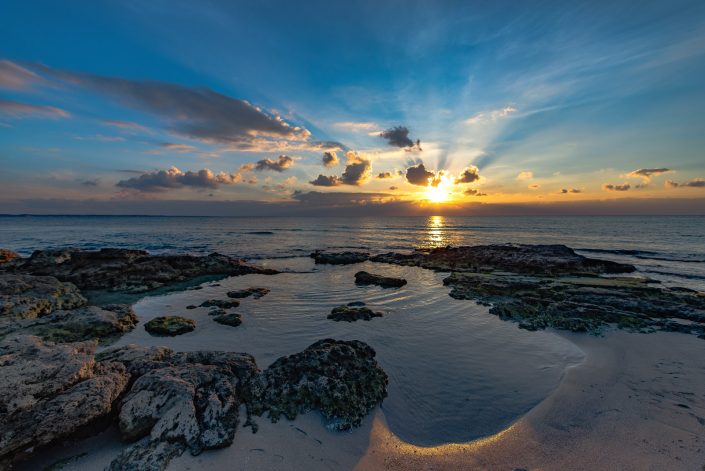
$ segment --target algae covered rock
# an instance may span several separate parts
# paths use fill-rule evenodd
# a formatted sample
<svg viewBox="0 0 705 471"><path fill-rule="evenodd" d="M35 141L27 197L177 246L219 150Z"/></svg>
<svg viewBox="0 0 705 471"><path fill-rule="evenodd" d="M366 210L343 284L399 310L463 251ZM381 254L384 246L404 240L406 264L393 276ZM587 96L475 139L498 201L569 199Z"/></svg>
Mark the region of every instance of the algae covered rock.
<svg viewBox="0 0 705 471"><path fill-rule="evenodd" d="M406 285L407 281L401 278L387 277L369 273L365 271L360 271L355 274L355 282L359 285L377 285L386 288L400 287Z"/></svg>
<svg viewBox="0 0 705 471"><path fill-rule="evenodd" d="M196 325L194 320L185 318L180 316L162 316L160 317L156 317L145 324L145 328L151 335L166 336L174 336L183 334L194 330Z"/></svg>
<svg viewBox="0 0 705 471"><path fill-rule="evenodd" d="M318 410L329 420L331 427L342 430L360 425L362 418L386 397L388 377L375 360L376 351L361 341L343 341L331 339L325 339L314 343L302 352L280 358L252 381L250 404L254 413L268 412L271 420L276 421L283 415L292 421L298 414L311 410Z"/></svg>
<svg viewBox="0 0 705 471"><path fill-rule="evenodd" d="M357 252L348 252L328 253L317 251L310 255L314 260L316 264L324 264L341 265L361 263L368 260L370 255L369 253Z"/></svg>
<svg viewBox="0 0 705 471"><path fill-rule="evenodd" d="M212 299L205 301L199 307L212 307L224 309L229 309L238 307L241 304L237 301L225 300Z"/></svg>
<svg viewBox="0 0 705 471"><path fill-rule="evenodd" d="M353 322L359 320L363 320L368 321L375 317L383 317L382 313L372 311L372 310L366 307L355 307L348 305L343 306L339 306L333 309L327 318L336 321L340 321Z"/></svg>
<svg viewBox="0 0 705 471"><path fill-rule="evenodd" d="M240 315L236 313L230 313L228 314L223 314L218 316L214 318L214 321L224 325L235 327L241 325L242 319Z"/></svg>
<svg viewBox="0 0 705 471"><path fill-rule="evenodd" d="M251 296L255 299L258 299L264 296L270 292L269 288L257 287L252 287L240 290L236 290L227 292L227 296L231 298L237 298L235 299L246 298Z"/></svg>
<svg viewBox="0 0 705 471"><path fill-rule="evenodd" d="M73 284L62 282L51 276L35 276L6 272L0 272L0 319L31 319L46 315L56 310L63 309L71 309L85 305L87 301Z"/></svg>

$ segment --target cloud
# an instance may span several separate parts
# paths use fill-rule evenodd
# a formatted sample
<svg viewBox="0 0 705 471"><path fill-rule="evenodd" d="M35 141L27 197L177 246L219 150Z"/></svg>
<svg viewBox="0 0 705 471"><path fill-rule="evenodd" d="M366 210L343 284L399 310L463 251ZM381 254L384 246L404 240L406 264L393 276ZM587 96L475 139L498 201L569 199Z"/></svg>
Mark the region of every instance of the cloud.
<svg viewBox="0 0 705 471"><path fill-rule="evenodd" d="M480 179L479 170L476 166L471 165L464 169L455 181L456 184L472 183Z"/></svg>
<svg viewBox="0 0 705 471"><path fill-rule="evenodd" d="M21 90L29 88L33 82L41 81L41 79L37 74L10 61L6 60L0 60L0 88L4 88L14 90Z"/></svg>
<svg viewBox="0 0 705 471"><path fill-rule="evenodd" d="M81 184L82 185L88 187L97 187L100 183L100 179L96 178L96 179L82 181Z"/></svg>
<svg viewBox="0 0 705 471"><path fill-rule="evenodd" d="M465 122L466 124L471 125L477 124L490 121L496 121L518 111L517 109L511 106L507 106L500 109L490 111L486 111L480 112L469 118Z"/></svg>
<svg viewBox="0 0 705 471"><path fill-rule="evenodd" d="M323 153L322 162L325 167L332 167L338 164L339 162L336 152L332 151L331 151Z"/></svg>
<svg viewBox="0 0 705 471"><path fill-rule="evenodd" d="M180 153L186 153L195 151L196 149L195 147L187 144L177 143L173 143L165 142L161 144L162 148Z"/></svg>
<svg viewBox="0 0 705 471"><path fill-rule="evenodd" d="M532 190L535 190L540 188L540 185L538 184L532 184L528 185L528 188Z"/></svg>
<svg viewBox="0 0 705 471"><path fill-rule="evenodd" d="M356 122L349 121L345 122L338 122L334 124L334 126L351 132L369 132L379 128L379 126L373 122Z"/></svg>
<svg viewBox="0 0 705 471"><path fill-rule="evenodd" d="M127 121L117 120L100 120L103 125L115 127L125 130L134 131L149 131L146 127L141 125L137 123Z"/></svg>
<svg viewBox="0 0 705 471"><path fill-rule="evenodd" d="M533 179L534 177L533 172L529 171L522 171L517 175L516 179L521 181Z"/></svg>
<svg viewBox="0 0 705 471"><path fill-rule="evenodd" d="M571 193L573 194L582 193L582 190L573 188L571 189L564 188L560 190L561 195L562 194L566 194Z"/></svg>
<svg viewBox="0 0 705 471"><path fill-rule="evenodd" d="M643 169L638 169L627 174L627 177L636 178L641 178L645 181L650 181L653 176L658 176L664 173L672 172L672 170L665 168L641 168Z"/></svg>
<svg viewBox="0 0 705 471"><path fill-rule="evenodd" d="M334 175L330 176L325 176L320 173L315 180L309 182L310 184L315 186L330 187L337 186L342 183L340 178Z"/></svg>
<svg viewBox="0 0 705 471"><path fill-rule="evenodd" d="M398 188L397 186L391 186L390 185L389 190L393 190L392 191L399 189Z"/></svg>
<svg viewBox="0 0 705 471"><path fill-rule="evenodd" d="M486 196L488 195L485 193L481 193L479 190L475 189L468 189L464 191L464 194L471 196L475 196L479 197Z"/></svg>
<svg viewBox="0 0 705 471"><path fill-rule="evenodd" d="M418 139L415 144L409 137L409 129L404 126L395 126L379 133L379 136L385 139L390 145L402 148L413 148L415 145L420 151L420 142Z"/></svg>
<svg viewBox="0 0 705 471"><path fill-rule="evenodd" d="M421 186L428 186L431 180L435 177L434 173L426 170L423 163L418 163L418 165L407 168L406 173L406 178L409 183L414 185Z"/></svg>
<svg viewBox="0 0 705 471"><path fill-rule="evenodd" d="M619 192L627 191L631 188L631 184L625 183L620 185L618 184L603 184L602 186L603 190L610 191L621 191Z"/></svg>
<svg viewBox="0 0 705 471"><path fill-rule="evenodd" d="M254 166L254 170L261 171L266 170L270 170L278 172L282 172L292 166L294 161L292 158L286 155L280 155L277 160L272 160L267 158L258 161Z"/></svg>
<svg viewBox="0 0 705 471"><path fill-rule="evenodd" d="M70 114L62 109L51 106L35 105L6 100L0 100L0 114L8 117L20 119L25 118L39 117L52 118L66 118L70 117Z"/></svg>
<svg viewBox="0 0 705 471"><path fill-rule="evenodd" d="M377 176L378 179L389 179L394 177L395 176L391 173L393 172L380 172Z"/></svg>
<svg viewBox="0 0 705 471"><path fill-rule="evenodd" d="M203 169L196 172L189 171L184 172L177 168L172 166L170 169L147 172L139 176L120 181L115 185L121 188L137 190L143 192L159 192L174 189L189 187L200 189L211 188L216 188L221 184L231 184L236 183L240 180L234 175L227 174L223 172L215 175L210 169Z"/></svg>
<svg viewBox="0 0 705 471"><path fill-rule="evenodd" d="M278 116L270 114L244 100L233 98L204 87L194 88L166 82L107 77L61 71L41 66L34 66L39 70L58 79L111 96L123 104L160 116L171 123L171 130L178 134L212 143L249 143L257 139L305 141L311 136L306 128L291 125Z"/></svg>
<svg viewBox="0 0 705 471"><path fill-rule="evenodd" d="M371 169L371 162L368 160L361 157L356 152L348 151L346 155L348 162L342 175L341 178L342 183L350 185L360 185L368 179Z"/></svg>
<svg viewBox="0 0 705 471"><path fill-rule="evenodd" d="M668 188L689 187L692 188L705 188L705 179L697 178L690 181L683 183L679 183L669 180L665 181L665 187Z"/></svg>

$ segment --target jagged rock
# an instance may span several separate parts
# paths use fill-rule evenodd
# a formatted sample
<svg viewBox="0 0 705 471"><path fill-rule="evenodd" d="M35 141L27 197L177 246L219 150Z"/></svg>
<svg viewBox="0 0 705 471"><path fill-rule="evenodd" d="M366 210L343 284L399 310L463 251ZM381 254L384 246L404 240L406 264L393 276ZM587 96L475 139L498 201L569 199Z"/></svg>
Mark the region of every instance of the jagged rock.
<svg viewBox="0 0 705 471"><path fill-rule="evenodd" d="M242 322L241 316L236 313L231 313L229 314L223 314L218 316L214 318L214 321L222 324L234 327L239 326Z"/></svg>
<svg viewBox="0 0 705 471"><path fill-rule="evenodd" d="M420 267L442 271L489 271L496 270L516 273L553 275L577 273L583 274L620 273L629 273L635 271L634 266L609 261L589 258L577 254L569 247L562 245L538 245L504 244L498 245L451 247L415 251L410 254L387 253L372 257L370 261Z"/></svg>
<svg viewBox="0 0 705 471"><path fill-rule="evenodd" d="M254 273L267 274L276 274L275 270L259 268L248 264L241 260L215 253L205 256L181 255L149 255L146 251L108 248L97 251L87 251L72 249L49 251L35 251L31 256L15 266L12 270L35 275L51 275L62 281L72 282L81 289L107 290L131 293L139 293L202 276L230 276Z"/></svg>
<svg viewBox="0 0 705 471"><path fill-rule="evenodd" d="M74 435L107 417L113 411L113 404L128 384L130 375L122 364L112 362L94 363L95 342L85 342L60 345L42 342L37 336L13 336L0 341L0 366L2 373L0 390L0 469L34 449Z"/></svg>
<svg viewBox="0 0 705 471"><path fill-rule="evenodd" d="M251 287L246 289L231 291L227 292L227 296L231 298L245 298L251 296L255 299L258 299L264 296L270 292L269 288L255 287Z"/></svg>
<svg viewBox="0 0 705 471"><path fill-rule="evenodd" d="M211 299L203 302L199 307L214 307L224 309L230 309L238 307L241 304L237 301L225 300Z"/></svg>
<svg viewBox="0 0 705 471"><path fill-rule="evenodd" d="M49 314L57 309L71 309L85 305L87 301L73 284L61 282L52 276L35 276L5 272L0 272L0 319L6 320L11 319L32 319Z"/></svg>
<svg viewBox="0 0 705 471"><path fill-rule="evenodd" d="M108 341L134 328L138 320L136 315L129 305L108 305L101 308L94 306L86 306L71 310L59 310L45 316L33 319L25 319L13 321L6 321L0 320L0 338L13 334L19 333L37 336L46 341L61 342L72 342L96 339L102 342Z"/></svg>
<svg viewBox="0 0 705 471"><path fill-rule="evenodd" d="M375 360L375 351L365 343L358 341L344 341L325 339L313 344L300 353L280 358L252 381L250 393L250 404L252 412L260 414L267 410L272 421L276 421L283 415L292 421L300 413L317 409L329 420L332 427L343 430L360 425L362 418L376 405L386 397L387 376Z"/></svg>
<svg viewBox="0 0 705 471"><path fill-rule="evenodd" d="M118 455L109 465L106 469L108 471L164 471L172 459L182 454L184 450L183 445L166 442L152 442L146 439L144 443L140 442L129 447Z"/></svg>
<svg viewBox="0 0 705 471"><path fill-rule="evenodd" d="M314 260L316 264L327 264L340 265L360 263L369 260L369 253L355 252L323 253L325 252L315 251L310 255Z"/></svg>
<svg viewBox="0 0 705 471"><path fill-rule="evenodd" d="M0 265L2 265L18 259L20 258L19 254L7 249L4 249L0 248Z"/></svg>
<svg viewBox="0 0 705 471"><path fill-rule="evenodd" d="M174 336L183 334L194 330L196 325L194 320L178 316L160 316L148 321L145 325L145 330L153 335L164 336Z"/></svg>
<svg viewBox="0 0 705 471"><path fill-rule="evenodd" d="M366 307L352 307L348 306L339 306L333 309L327 318L336 321L340 321L353 322L359 320L363 320L368 321L375 317L383 317L382 313L372 311L372 310Z"/></svg>
<svg viewBox="0 0 705 471"><path fill-rule="evenodd" d="M361 285L377 285L386 288L400 287L406 285L407 281L401 278L387 277L369 273L365 271L360 271L355 274L355 283Z"/></svg>

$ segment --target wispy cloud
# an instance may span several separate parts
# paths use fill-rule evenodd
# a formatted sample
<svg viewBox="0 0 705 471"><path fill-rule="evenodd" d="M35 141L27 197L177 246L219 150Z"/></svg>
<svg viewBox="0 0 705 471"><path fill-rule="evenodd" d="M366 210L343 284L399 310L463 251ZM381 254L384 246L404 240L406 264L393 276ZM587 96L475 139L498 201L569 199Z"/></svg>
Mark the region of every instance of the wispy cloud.
<svg viewBox="0 0 705 471"><path fill-rule="evenodd" d="M343 122L335 122L334 126L343 130L353 132L371 132L380 128L377 124L373 122L362 122L347 121Z"/></svg>
<svg viewBox="0 0 705 471"><path fill-rule="evenodd" d="M602 186L603 190L607 191L611 191L622 192L630 190L631 186L629 183L625 183L621 184L603 184Z"/></svg>
<svg viewBox="0 0 705 471"><path fill-rule="evenodd" d="M513 113L517 112L518 110L511 106L506 106L506 107L499 109L489 111L485 111L477 113L471 117L465 120L465 124L472 125L490 121L496 121L506 117Z"/></svg>
<svg viewBox="0 0 705 471"><path fill-rule="evenodd" d="M681 183L675 182L668 179L665 183L665 188L705 188L705 179L701 178L697 178L687 182Z"/></svg>
<svg viewBox="0 0 705 471"><path fill-rule="evenodd" d="M35 73L19 65L7 60L0 60L0 88L4 88L12 90L23 90L28 88L35 82L41 81L41 78Z"/></svg>
<svg viewBox="0 0 705 471"><path fill-rule="evenodd" d="M36 105L6 100L0 100L0 114L10 118L16 118L16 119L41 117L46 118L66 118L70 117L70 113L62 109L56 107L43 105Z"/></svg>

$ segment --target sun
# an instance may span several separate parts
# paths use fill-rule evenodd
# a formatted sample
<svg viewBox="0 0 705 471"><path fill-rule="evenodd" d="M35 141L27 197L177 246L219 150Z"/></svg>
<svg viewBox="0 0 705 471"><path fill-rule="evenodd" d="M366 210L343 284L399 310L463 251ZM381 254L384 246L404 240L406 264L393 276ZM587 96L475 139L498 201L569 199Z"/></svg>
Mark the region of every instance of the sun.
<svg viewBox="0 0 705 471"><path fill-rule="evenodd" d="M426 191L426 197L430 202L437 203L441 203L449 200L450 194L448 190L444 185L440 184L437 186L429 186Z"/></svg>

